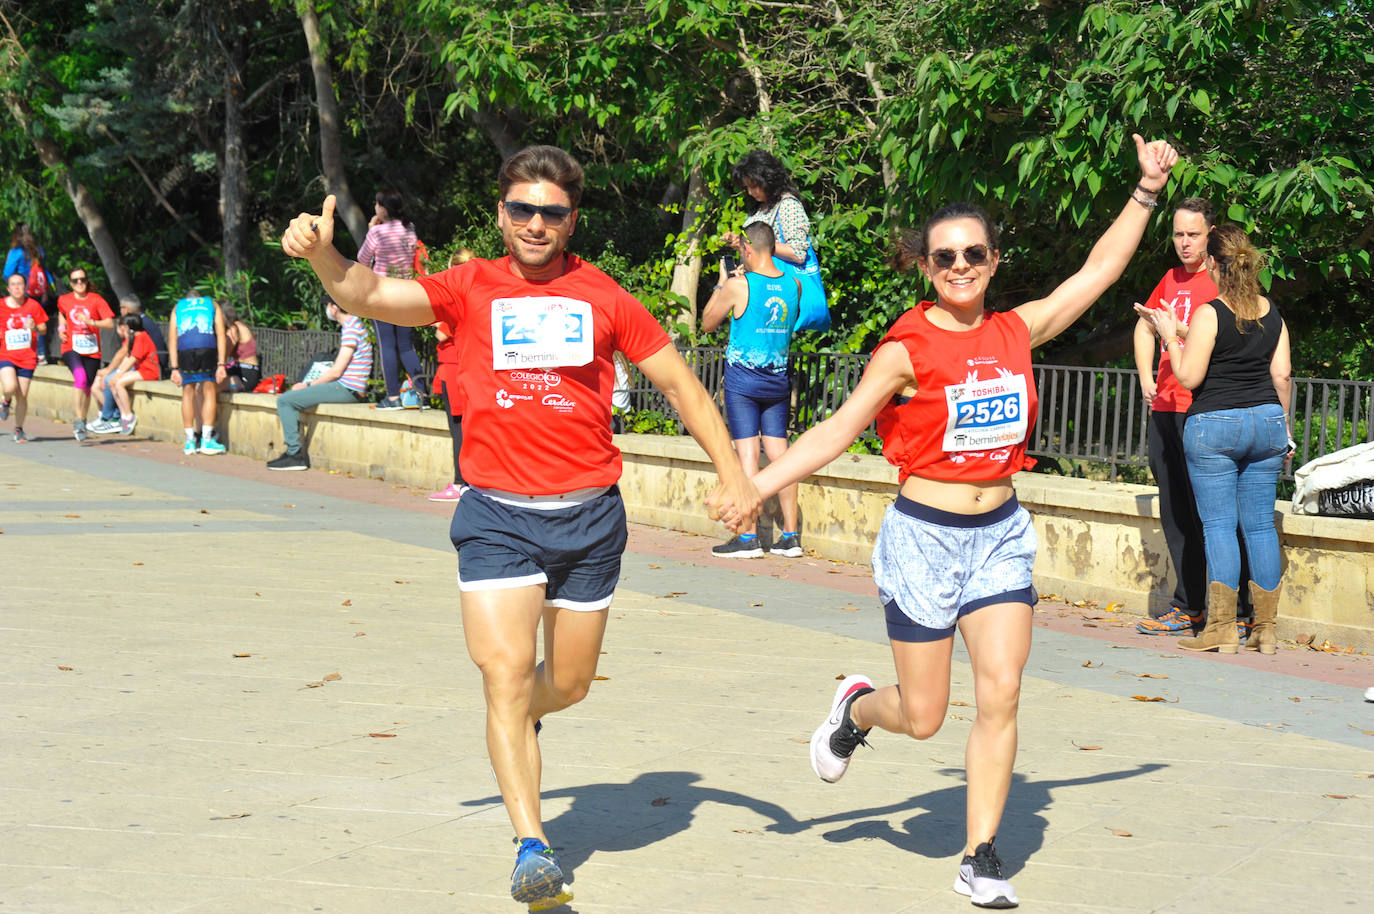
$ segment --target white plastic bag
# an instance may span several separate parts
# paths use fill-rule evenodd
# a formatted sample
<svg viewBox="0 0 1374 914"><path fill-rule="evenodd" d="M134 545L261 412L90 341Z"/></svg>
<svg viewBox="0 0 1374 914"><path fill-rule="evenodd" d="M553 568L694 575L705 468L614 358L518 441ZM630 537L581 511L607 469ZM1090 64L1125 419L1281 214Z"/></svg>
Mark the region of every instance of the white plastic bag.
<svg viewBox="0 0 1374 914"><path fill-rule="evenodd" d="M1347 448L1316 458L1295 471L1295 490L1292 503L1294 513L1302 514L1374 517L1374 442Z"/></svg>

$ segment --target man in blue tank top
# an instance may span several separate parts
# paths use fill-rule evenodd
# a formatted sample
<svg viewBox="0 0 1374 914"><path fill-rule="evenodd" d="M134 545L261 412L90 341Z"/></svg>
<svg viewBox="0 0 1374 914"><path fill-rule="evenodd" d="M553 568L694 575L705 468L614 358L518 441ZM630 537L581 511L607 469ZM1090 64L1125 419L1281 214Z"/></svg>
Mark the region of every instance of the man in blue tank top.
<svg viewBox="0 0 1374 914"><path fill-rule="evenodd" d="M226 369L226 335L223 314L218 304L192 289L173 308L169 323L168 350L172 381L182 388L182 413L185 436L184 454L218 455L225 452L225 446L217 440L214 429L217 407L218 384L224 380ZM197 428L196 394L200 396L200 424Z"/></svg>
<svg viewBox="0 0 1374 914"><path fill-rule="evenodd" d="M790 343L798 318L800 287L796 279L779 271L772 260L776 241L772 227L763 221L746 225L740 247L743 265L729 276L722 261L719 279L701 317L704 331L713 331L729 317L730 327L724 378L724 401L726 418L735 450L744 468L751 476L757 473L761 446L771 462L786 452L791 390L787 367ZM777 493L783 519L782 528L769 550L775 555L798 557L803 555L798 532L798 490L795 484ZM712 548L718 556L752 558L764 554L755 526L750 525L726 543Z"/></svg>

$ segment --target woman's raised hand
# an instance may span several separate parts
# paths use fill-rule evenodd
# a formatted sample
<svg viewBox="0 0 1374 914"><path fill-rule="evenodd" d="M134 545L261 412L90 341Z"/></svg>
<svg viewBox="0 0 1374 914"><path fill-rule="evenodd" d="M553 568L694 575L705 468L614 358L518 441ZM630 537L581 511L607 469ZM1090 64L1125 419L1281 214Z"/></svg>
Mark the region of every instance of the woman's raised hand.
<svg viewBox="0 0 1374 914"><path fill-rule="evenodd" d="M1138 134L1132 134L1135 143L1141 172L1140 186L1148 192L1157 192L1163 189L1167 181L1170 171L1179 158L1177 150L1165 140L1158 140L1147 142Z"/></svg>
<svg viewBox="0 0 1374 914"><path fill-rule="evenodd" d="M334 216L336 197L331 194L324 199L321 214L300 213L288 226L282 238L281 244L285 253L292 257L307 258L317 250L331 245L334 233Z"/></svg>

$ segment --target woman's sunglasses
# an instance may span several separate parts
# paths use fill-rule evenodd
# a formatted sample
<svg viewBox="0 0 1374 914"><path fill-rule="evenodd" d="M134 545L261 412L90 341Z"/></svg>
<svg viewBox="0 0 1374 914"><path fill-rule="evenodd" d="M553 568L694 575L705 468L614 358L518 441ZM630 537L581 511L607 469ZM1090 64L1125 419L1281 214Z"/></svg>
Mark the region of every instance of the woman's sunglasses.
<svg viewBox="0 0 1374 914"><path fill-rule="evenodd" d="M969 266L980 266L988 262L990 252L988 246L981 244L976 244L967 247L960 251L944 248L931 252L930 259L936 268L944 270L954 266L961 253Z"/></svg>
<svg viewBox="0 0 1374 914"><path fill-rule="evenodd" d="M513 201L509 200L503 202L504 211L514 223L522 225L529 222L536 214L540 215L544 223L549 226L554 227L561 225L573 212L571 208L558 205L546 205L538 206L522 201Z"/></svg>

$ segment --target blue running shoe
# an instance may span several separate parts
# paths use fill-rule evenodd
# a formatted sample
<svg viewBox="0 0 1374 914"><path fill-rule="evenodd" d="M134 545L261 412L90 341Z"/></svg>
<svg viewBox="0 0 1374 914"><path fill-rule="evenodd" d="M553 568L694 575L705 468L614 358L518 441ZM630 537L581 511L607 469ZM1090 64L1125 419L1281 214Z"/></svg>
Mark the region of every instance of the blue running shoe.
<svg viewBox="0 0 1374 914"><path fill-rule="evenodd" d="M533 838L520 840L516 863L511 878L511 895L514 900L527 904L531 911L544 910L571 901L573 896L563 888L563 873L556 860L553 851L543 841Z"/></svg>

